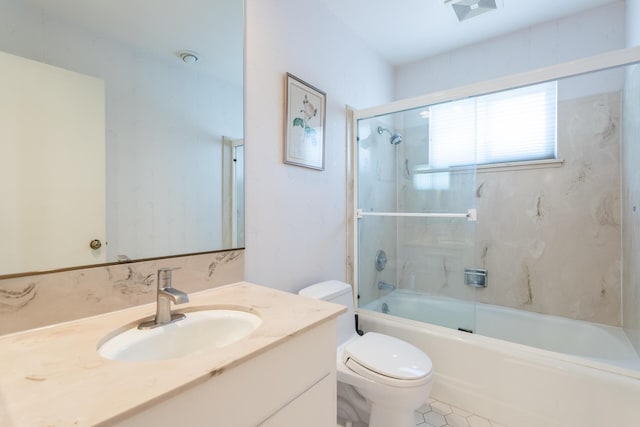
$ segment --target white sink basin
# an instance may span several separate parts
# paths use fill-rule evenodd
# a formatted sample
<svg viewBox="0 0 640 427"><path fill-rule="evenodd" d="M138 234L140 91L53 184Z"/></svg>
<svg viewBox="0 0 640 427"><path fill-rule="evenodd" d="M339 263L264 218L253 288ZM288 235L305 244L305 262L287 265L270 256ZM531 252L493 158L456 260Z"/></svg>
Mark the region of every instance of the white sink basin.
<svg viewBox="0 0 640 427"><path fill-rule="evenodd" d="M98 349L98 353L104 358L122 361L149 361L179 358L199 350L206 348L216 349L229 345L240 340L248 335L258 327L262 321L259 316L245 311L225 309L210 309L197 311L186 312L186 319L152 329L140 330L135 325L105 341Z"/></svg>

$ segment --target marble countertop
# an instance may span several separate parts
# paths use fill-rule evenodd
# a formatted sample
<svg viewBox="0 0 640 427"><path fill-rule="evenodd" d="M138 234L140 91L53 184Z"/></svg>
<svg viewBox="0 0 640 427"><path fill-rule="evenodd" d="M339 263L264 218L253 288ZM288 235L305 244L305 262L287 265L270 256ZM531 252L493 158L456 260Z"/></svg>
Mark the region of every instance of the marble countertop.
<svg viewBox="0 0 640 427"><path fill-rule="evenodd" d="M103 340L125 326L138 324L139 320L155 314L155 303L111 313L0 337L0 423L3 427L107 425L111 422L125 418L191 386L198 384L279 344L291 337L337 316L345 311L345 307L244 282L190 294L190 302L177 307L177 311L196 307L219 308L243 308L262 317L262 324L249 336L224 348L199 351L177 359L147 362L126 362L106 360L98 355L96 349Z"/></svg>

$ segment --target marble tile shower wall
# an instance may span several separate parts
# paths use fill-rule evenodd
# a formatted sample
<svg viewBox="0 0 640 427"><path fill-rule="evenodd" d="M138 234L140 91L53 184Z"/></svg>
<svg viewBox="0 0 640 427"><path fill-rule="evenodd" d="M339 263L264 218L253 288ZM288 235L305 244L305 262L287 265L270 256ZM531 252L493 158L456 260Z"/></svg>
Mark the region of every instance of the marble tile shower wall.
<svg viewBox="0 0 640 427"><path fill-rule="evenodd" d="M477 294L479 301L616 326L620 326L621 274L620 170L620 94L615 93L559 102L558 112L558 150L565 163L559 168L479 174L477 184L477 206L482 215L477 227L477 262L491 273L491 286Z"/></svg>
<svg viewBox="0 0 640 427"><path fill-rule="evenodd" d="M173 272L173 282L175 287L188 293L200 291L244 280L244 250L232 250L222 252L106 266L0 280L0 335L95 315L153 302L156 296L156 273L158 268L180 268Z"/></svg>
<svg viewBox="0 0 640 427"><path fill-rule="evenodd" d="M450 191L412 191L410 176L405 175L401 187L403 208L412 211L429 210L429 200L441 203L443 198L451 198L450 206L454 207L468 200L468 189L472 187L479 218L474 231L460 220L422 221L405 221L399 232L400 286L460 298L470 296L463 282L463 268L468 267L483 267L489 271L489 287L476 292L475 298L481 302L619 326L621 307L620 131L620 93L611 93L561 101L558 110L558 154L565 161L562 167L520 170L480 171L474 184L472 174L451 174ZM456 197L455 188L467 188ZM411 203L424 203L421 208Z"/></svg>
<svg viewBox="0 0 640 427"><path fill-rule="evenodd" d="M640 157L640 123L638 119L640 115L640 64L628 68L623 103L624 107L623 124L623 193L624 197L623 212L623 256L623 325L627 334L636 350L640 353L640 264L637 260L640 260L640 169L637 164Z"/></svg>

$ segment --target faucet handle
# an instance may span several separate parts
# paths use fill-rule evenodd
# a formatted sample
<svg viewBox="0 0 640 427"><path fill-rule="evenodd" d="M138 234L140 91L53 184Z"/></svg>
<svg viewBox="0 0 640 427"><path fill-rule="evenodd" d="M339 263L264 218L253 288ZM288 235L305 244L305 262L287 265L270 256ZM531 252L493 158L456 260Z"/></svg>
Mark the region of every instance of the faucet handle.
<svg viewBox="0 0 640 427"><path fill-rule="evenodd" d="M181 269L183 267L161 267L163 268L158 268L158 272L170 272L172 271Z"/></svg>
<svg viewBox="0 0 640 427"><path fill-rule="evenodd" d="M172 288L171 280L172 282L172 271L180 269L182 267L177 267L173 268L159 268L157 274L157 288L161 289Z"/></svg>

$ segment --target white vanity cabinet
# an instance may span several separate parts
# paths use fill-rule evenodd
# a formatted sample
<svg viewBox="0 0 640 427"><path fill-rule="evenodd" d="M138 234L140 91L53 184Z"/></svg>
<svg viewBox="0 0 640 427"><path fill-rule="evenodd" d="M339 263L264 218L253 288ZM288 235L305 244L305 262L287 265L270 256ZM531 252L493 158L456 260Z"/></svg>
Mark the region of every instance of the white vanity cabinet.
<svg viewBox="0 0 640 427"><path fill-rule="evenodd" d="M221 348L210 347L175 358L138 362L104 359L96 350L108 337L136 325L155 312L155 304L149 304L102 315L0 337L0 426L5 427L42 426L198 427L203 426L230 427L299 427L317 427L336 426L336 318L347 310L343 306L309 298L246 282L240 282L192 294L181 310L190 311L224 309L241 309L258 315L263 321L253 332L238 341Z"/></svg>
<svg viewBox="0 0 640 427"><path fill-rule="evenodd" d="M322 427L333 426L336 421L335 409L336 405L336 378L328 375L308 390L259 425L262 427L280 427L291 426ZM332 399L327 400L326 396L332 396Z"/></svg>
<svg viewBox="0 0 640 427"><path fill-rule="evenodd" d="M210 377L199 384L185 385L183 391L150 403L150 407L111 424L121 427L173 426L188 427L210 426L223 427L251 427L255 426L274 427L319 427L336 426L336 321L334 317L308 330L302 331L283 342L265 350L256 356L222 372L211 372ZM180 370L180 360L176 359L175 369Z"/></svg>

